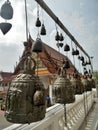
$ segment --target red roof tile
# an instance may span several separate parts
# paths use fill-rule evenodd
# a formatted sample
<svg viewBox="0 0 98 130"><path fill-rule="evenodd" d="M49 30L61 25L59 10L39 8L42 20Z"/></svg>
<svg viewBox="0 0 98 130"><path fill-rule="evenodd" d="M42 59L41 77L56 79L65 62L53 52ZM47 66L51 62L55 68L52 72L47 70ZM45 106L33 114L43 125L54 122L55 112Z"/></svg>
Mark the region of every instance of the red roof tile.
<svg viewBox="0 0 98 130"><path fill-rule="evenodd" d="M12 80L12 73L6 72L0 72L1 75L3 79L2 82L11 82Z"/></svg>

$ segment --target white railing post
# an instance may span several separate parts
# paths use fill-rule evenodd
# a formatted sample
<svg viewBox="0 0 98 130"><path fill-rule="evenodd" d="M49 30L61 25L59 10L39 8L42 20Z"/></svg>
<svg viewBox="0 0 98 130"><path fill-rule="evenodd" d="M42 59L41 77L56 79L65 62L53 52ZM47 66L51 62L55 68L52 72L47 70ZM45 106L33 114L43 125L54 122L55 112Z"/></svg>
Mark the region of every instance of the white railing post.
<svg viewBox="0 0 98 130"><path fill-rule="evenodd" d="M49 94L51 102L52 105L53 103L52 98L53 100L52 95L52 90L53 86L51 85L49 85Z"/></svg>

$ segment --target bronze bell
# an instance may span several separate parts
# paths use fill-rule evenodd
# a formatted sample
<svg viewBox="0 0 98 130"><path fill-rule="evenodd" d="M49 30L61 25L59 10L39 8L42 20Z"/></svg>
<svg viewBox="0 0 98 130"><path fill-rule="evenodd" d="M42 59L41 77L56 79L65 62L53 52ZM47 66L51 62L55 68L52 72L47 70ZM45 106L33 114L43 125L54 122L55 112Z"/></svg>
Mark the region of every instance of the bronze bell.
<svg viewBox="0 0 98 130"><path fill-rule="evenodd" d="M57 31L55 38L56 41L59 41L60 39L59 32Z"/></svg>
<svg viewBox="0 0 98 130"><path fill-rule="evenodd" d="M66 57L66 60L63 60L63 67L67 69L70 68L70 64L68 59Z"/></svg>
<svg viewBox="0 0 98 130"><path fill-rule="evenodd" d="M79 55L79 50L77 48L75 51L75 55Z"/></svg>
<svg viewBox="0 0 98 130"><path fill-rule="evenodd" d="M37 53L42 52L42 42L40 38L37 38L32 47L32 51Z"/></svg>
<svg viewBox="0 0 98 130"><path fill-rule="evenodd" d="M8 1L10 0L7 0L1 7L1 12L0 13L1 17L7 20L8 20L12 19L13 15L13 9L10 2Z"/></svg>
<svg viewBox="0 0 98 130"><path fill-rule="evenodd" d="M36 27L40 27L41 25L41 20L40 22L39 17L37 17L36 24L35 23Z"/></svg>
<svg viewBox="0 0 98 130"><path fill-rule="evenodd" d="M81 57L79 55L78 57L79 61Z"/></svg>
<svg viewBox="0 0 98 130"><path fill-rule="evenodd" d="M85 79L87 74L88 76L88 72L86 68L84 66L83 70L84 68L83 72L84 70L84 76L83 76Z"/></svg>
<svg viewBox="0 0 98 130"><path fill-rule="evenodd" d="M73 47L72 49L72 55L76 55L76 53Z"/></svg>
<svg viewBox="0 0 98 130"><path fill-rule="evenodd" d="M70 51L70 48L68 44L67 43L64 47L64 51Z"/></svg>
<svg viewBox="0 0 98 130"><path fill-rule="evenodd" d="M62 34L62 32L59 37L59 40L62 41L64 40L64 38Z"/></svg>
<svg viewBox="0 0 98 130"><path fill-rule="evenodd" d="M90 75L89 74L88 79L90 83L89 83L91 86L91 88L96 88L95 81L92 77L92 75Z"/></svg>
<svg viewBox="0 0 98 130"><path fill-rule="evenodd" d="M3 22L1 23L0 24L0 28L2 32L4 35L11 29L12 25L12 24L4 22Z"/></svg>
<svg viewBox="0 0 98 130"><path fill-rule="evenodd" d="M42 120L45 116L46 111L45 100L45 90L43 85L38 76L35 75L36 62L35 61L29 54L25 59L25 61L23 58L22 68L21 66L21 71L12 81L9 89L7 94L6 107L5 117L7 120L8 121L14 123L29 123L38 121Z"/></svg>
<svg viewBox="0 0 98 130"><path fill-rule="evenodd" d="M73 103L75 100L75 96L74 93L75 95L75 90L71 84L70 80L67 78L66 74L66 70L65 66L67 65L63 65L66 63L63 63L62 67L58 70L58 76L54 83L53 88L53 98L54 102L59 103L65 104L69 103Z"/></svg>
<svg viewBox="0 0 98 130"><path fill-rule="evenodd" d="M80 59L83 63L84 61L84 57L82 56L81 55Z"/></svg>
<svg viewBox="0 0 98 130"><path fill-rule="evenodd" d="M61 47L63 47L63 43L60 42L59 45Z"/></svg>
<svg viewBox="0 0 98 130"><path fill-rule="evenodd" d="M84 91L84 87L82 83L81 79L78 74L74 73L71 78L71 80L70 80L72 84L75 89L75 94L77 95L78 94L82 94Z"/></svg>
<svg viewBox="0 0 98 130"><path fill-rule="evenodd" d="M42 24L41 30L40 34L42 35L46 35L46 30L44 24Z"/></svg>
<svg viewBox="0 0 98 130"><path fill-rule="evenodd" d="M59 42L56 44L58 48L61 47L63 47L63 43L59 43Z"/></svg>
<svg viewBox="0 0 98 130"><path fill-rule="evenodd" d="M87 65L86 62L82 61L82 66L86 66Z"/></svg>
<svg viewBox="0 0 98 130"><path fill-rule="evenodd" d="M92 87L89 80L88 81L87 75L84 75L82 79L83 87L84 85L84 89L87 93L87 91L92 91Z"/></svg>
<svg viewBox="0 0 98 130"><path fill-rule="evenodd" d="M23 43L25 47L28 45L28 42L25 42Z"/></svg>
<svg viewBox="0 0 98 130"><path fill-rule="evenodd" d="M79 50L77 48L75 51L73 47L72 50L72 55L79 55Z"/></svg>

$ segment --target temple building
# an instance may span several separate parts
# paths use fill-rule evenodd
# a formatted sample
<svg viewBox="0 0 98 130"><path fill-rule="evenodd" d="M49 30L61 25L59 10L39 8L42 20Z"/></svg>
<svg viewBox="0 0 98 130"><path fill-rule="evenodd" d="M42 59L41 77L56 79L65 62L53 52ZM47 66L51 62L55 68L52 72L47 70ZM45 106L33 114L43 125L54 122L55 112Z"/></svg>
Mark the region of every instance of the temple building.
<svg viewBox="0 0 98 130"><path fill-rule="evenodd" d="M64 55L44 43L43 42L43 47L42 52L37 55L36 53L32 52L32 44L33 46L34 41L30 36L29 41L27 45L26 44L24 41L24 46L25 46L24 50L19 62L15 68L14 72L13 73L3 72L0 73L0 91L1 95L3 94L5 95L12 80L20 71L20 68L23 63L23 60L22 60L27 51L31 51L32 53L32 56L35 60L37 64L36 73L37 74L38 74L43 83L45 87L47 92L49 92L49 86L51 86L56 78L58 74L58 68L61 67L62 63L62 61L68 59L70 64L70 68L67 71L67 76L69 76L70 78L70 76L74 71L76 69L73 65L71 61ZM78 71L77 72L78 74ZM33 75L33 72L32 73Z"/></svg>
<svg viewBox="0 0 98 130"><path fill-rule="evenodd" d="M83 126L86 128L88 128L88 124L86 127L86 125L81 125L86 122L87 124L89 123L90 116L91 114L95 115L95 114L97 110L97 104L95 99L92 98L96 96L96 92L97 91L93 90L79 95L74 96L76 97L76 101L75 102L70 104L66 104L67 111L67 126L65 126L64 115L64 110L63 105L57 104L50 106L52 107L47 108L47 112L45 118L41 121L38 123L31 123L30 125L26 124L19 124L19 126L16 126L14 123L13 125L8 127L10 130L10 127L14 129L26 129L28 130L30 127L32 130L39 129L43 130L44 129L49 128L49 130L68 128L75 130L83 130L84 128ZM53 83L56 78L58 74L58 68L61 67L62 63L63 60L68 59L70 64L70 68L67 71L67 75L69 79L71 74L73 74L74 70L78 73L78 72L69 59L65 56L47 45L43 43L43 50L41 53L37 54L33 52L32 51L32 45L34 42L31 38L29 43L24 43L25 47L22 55L13 73L12 77L14 77L21 72L21 68L24 63L24 57L27 56L27 52L31 52L32 56L35 60L37 65L36 72L42 81L45 87L47 93L49 93L50 99L52 99L52 93ZM95 130L97 130L98 126L98 124L95 124L97 119L97 115L92 118L92 122L90 119L91 125L89 130L93 130L92 128L96 125L96 129ZM86 96L86 100L84 99L84 95ZM55 103L51 100L51 103L53 104ZM33 69L32 71L32 76L33 74ZM90 113L90 115L87 113L91 112ZM95 106L96 104L96 108ZM93 108L93 112L92 110ZM74 125L73 123L74 121Z"/></svg>
<svg viewBox="0 0 98 130"><path fill-rule="evenodd" d="M0 98L1 98L6 95L8 88L12 80L12 73L6 72L2 72L1 70L0 75Z"/></svg>
<svg viewBox="0 0 98 130"><path fill-rule="evenodd" d="M36 62L37 66L35 72L36 70L36 75L37 73L43 83L46 91L46 94L49 94L52 100L52 92L53 84L58 75L58 69L62 66L62 62L67 59L69 61L70 67L71 68L67 69L67 77L70 78L70 77L73 73L75 70L78 74L78 72L72 63L68 58L69 57L67 57L44 43L42 43L42 52L41 52L37 54L33 52L32 51L32 47L34 43L34 41L30 36L28 43L24 42L24 46L25 46L23 53L18 64L17 65L13 74L16 75L20 72L22 65L23 67L24 61L24 57L25 57L29 56L27 55L28 51L30 51L32 56ZM33 71L32 69L32 73L33 75Z"/></svg>

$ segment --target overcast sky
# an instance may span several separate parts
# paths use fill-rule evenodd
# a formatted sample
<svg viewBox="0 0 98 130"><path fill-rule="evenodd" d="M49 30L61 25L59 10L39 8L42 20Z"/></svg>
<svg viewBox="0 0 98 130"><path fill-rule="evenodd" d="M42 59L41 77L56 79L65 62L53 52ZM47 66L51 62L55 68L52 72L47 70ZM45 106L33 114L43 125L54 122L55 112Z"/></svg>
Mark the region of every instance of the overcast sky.
<svg viewBox="0 0 98 130"><path fill-rule="evenodd" d="M98 70L98 0L49 0L45 0L46 3L52 10L65 26L71 33L84 49L89 55L95 57L92 59L94 70ZM22 42L26 40L25 27L25 17L24 4L24 0L12 0L11 3L14 10L14 12L13 19L6 21L12 23L12 27L10 31L5 35L4 36L0 30L0 71L14 72L13 71L17 61L18 62L19 62L19 58L22 54L24 47ZM44 20L45 28L46 26L47 35L41 37L42 41L46 43L56 49L57 49L56 45L55 36L55 24L53 20L40 8L40 21ZM37 15L36 11L37 5L35 1L36 0L27 0L28 14L28 23L29 31L31 35L34 40L36 39L38 30L35 26L35 23ZM65 38L64 43L71 45L69 37L57 26L60 33L61 32L62 32ZM0 0L0 8L4 2L4 0ZM67 54L72 61L73 62L71 53L69 52L71 54ZM5 22L5 20L0 17L0 22ZM78 61L76 56L75 59L77 63ZM78 66L78 70L79 68L81 66ZM83 55L81 51L81 55ZM76 64L79 65L78 63Z"/></svg>

